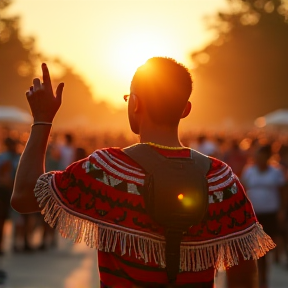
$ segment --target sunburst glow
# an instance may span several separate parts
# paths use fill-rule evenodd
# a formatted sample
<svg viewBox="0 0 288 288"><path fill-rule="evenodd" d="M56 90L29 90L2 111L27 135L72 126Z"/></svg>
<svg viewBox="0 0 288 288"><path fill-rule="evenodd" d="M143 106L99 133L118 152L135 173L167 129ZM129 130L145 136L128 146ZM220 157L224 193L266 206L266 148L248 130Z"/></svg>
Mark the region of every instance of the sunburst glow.
<svg viewBox="0 0 288 288"><path fill-rule="evenodd" d="M77 0L69 1L69 13L65 13L65 25L63 25L63 11L67 10L67 0L52 1L48 0L42 0L40 6L35 4L37 0L14 0L10 10L11 14L15 13L21 17L21 33L35 37L38 49L43 55L59 57L63 62L74 68L77 73L91 86L91 90L96 100L105 100L117 106L123 101L122 95L129 93L130 81L137 67L153 56L169 56L186 65L190 65L190 57L193 47L198 47L212 37L213 33L204 33L203 16L211 13L221 6L226 6L226 0L211 0L199 1L183 0L171 0L167 1L161 0L150 1L140 0L135 1L127 0L118 1L114 0Z"/></svg>
<svg viewBox="0 0 288 288"><path fill-rule="evenodd" d="M171 49L166 48L170 46L163 35L160 39L158 35L153 33L153 28L149 27L144 30L136 31L125 31L115 39L112 40L116 44L117 42L117 49L111 51L112 56L111 61L114 67L122 77L131 77L137 68L145 62L149 58L155 56L166 56L172 53ZM111 46L115 47L114 45Z"/></svg>

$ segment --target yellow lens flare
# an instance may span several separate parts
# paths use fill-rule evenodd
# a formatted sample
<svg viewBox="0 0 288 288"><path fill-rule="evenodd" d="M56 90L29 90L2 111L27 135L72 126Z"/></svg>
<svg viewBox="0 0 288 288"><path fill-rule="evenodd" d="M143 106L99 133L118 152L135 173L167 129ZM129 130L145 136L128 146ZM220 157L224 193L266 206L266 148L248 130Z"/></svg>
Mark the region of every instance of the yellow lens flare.
<svg viewBox="0 0 288 288"><path fill-rule="evenodd" d="M183 195L182 193L178 195L178 199L182 202L183 205L187 207L192 206L193 202L193 200L189 197L185 196L187 197L184 197L184 193Z"/></svg>
<svg viewBox="0 0 288 288"><path fill-rule="evenodd" d="M195 202L194 200L193 202L193 199L189 197L184 197L182 202L184 206L189 207L190 207L194 206Z"/></svg>
<svg viewBox="0 0 288 288"><path fill-rule="evenodd" d="M179 193L177 197L185 207L194 207L198 205L202 201L199 198L199 193ZM193 197L189 196L187 195L193 195Z"/></svg>

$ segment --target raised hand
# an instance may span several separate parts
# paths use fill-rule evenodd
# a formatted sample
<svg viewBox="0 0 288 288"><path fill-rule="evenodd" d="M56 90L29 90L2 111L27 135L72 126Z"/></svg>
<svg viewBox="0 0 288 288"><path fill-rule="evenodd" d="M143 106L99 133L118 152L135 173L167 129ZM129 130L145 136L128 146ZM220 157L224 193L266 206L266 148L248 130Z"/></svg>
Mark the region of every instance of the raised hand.
<svg viewBox="0 0 288 288"><path fill-rule="evenodd" d="M57 87L55 97L53 92L49 72L47 65L44 62L41 67L42 69L43 81L43 85L38 77L33 80L33 86L31 86L29 91L26 92L26 96L35 122L37 121L48 122L52 122L57 112L61 105L62 99L62 94L64 86L64 83L60 83Z"/></svg>

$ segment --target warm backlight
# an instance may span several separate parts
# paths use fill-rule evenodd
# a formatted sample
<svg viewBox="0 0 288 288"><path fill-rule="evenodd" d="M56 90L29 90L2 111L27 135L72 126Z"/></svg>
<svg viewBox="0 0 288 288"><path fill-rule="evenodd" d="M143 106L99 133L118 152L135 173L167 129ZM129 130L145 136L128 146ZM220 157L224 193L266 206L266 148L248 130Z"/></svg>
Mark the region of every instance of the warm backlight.
<svg viewBox="0 0 288 288"><path fill-rule="evenodd" d="M109 60L111 67L111 72L117 74L118 80L126 84L127 87L126 94L129 87L130 82L137 68L144 63L150 58L156 56L168 56L176 58L179 56L175 47L170 42L169 34L164 30L158 31L152 26L145 25L144 27L128 27L119 32L111 41L111 50L106 53L110 55Z"/></svg>
<svg viewBox="0 0 288 288"><path fill-rule="evenodd" d="M54 1L16 0L6 8L4 15L19 16L21 24L21 35L35 38L35 49L49 59L59 58L64 65L72 68L75 73L81 76L89 86L97 101L104 100L109 102L117 107L123 103L122 95L129 94L130 82L136 68L149 58L155 56L169 56L186 65L191 65L191 53L215 38L215 33L207 29L203 19L203 15L211 15L230 6L227 0L207 0L203 1L175 0L164 1L160 0L139 0L135 1L127 0L115 1L99 0L75 0L71 1L63 0ZM63 11L67 10L69 6L69 13L65 13L65 25L63 25ZM42 75L39 69L35 76ZM53 14L53 21L50 20ZM65 41L62 40L65 34ZM56 46L55 43L62 43Z"/></svg>
<svg viewBox="0 0 288 288"><path fill-rule="evenodd" d="M178 197L179 200L181 200L185 197L184 196L183 194L179 194Z"/></svg>

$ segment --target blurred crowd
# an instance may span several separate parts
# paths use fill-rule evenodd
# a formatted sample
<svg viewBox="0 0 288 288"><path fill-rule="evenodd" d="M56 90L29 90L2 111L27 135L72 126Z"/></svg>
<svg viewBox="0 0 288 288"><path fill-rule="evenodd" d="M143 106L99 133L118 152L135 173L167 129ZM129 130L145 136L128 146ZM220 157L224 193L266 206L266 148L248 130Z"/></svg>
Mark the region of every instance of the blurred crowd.
<svg viewBox="0 0 288 288"><path fill-rule="evenodd" d="M288 269L288 135L286 130L280 131L254 130L256 131L240 132L225 134L221 133L217 134L210 134L187 135L184 139L186 145L197 150L202 153L219 159L225 162L229 165L240 180L245 189L249 200L252 202L255 213L259 222L263 227L265 232L270 236L277 245L272 254L274 262L285 265ZM259 280L266 288L269 281L269 268L270 260L267 254L258 260Z"/></svg>
<svg viewBox="0 0 288 288"><path fill-rule="evenodd" d="M19 160L29 136L28 131L20 131L16 129L10 129L6 127L0 127L0 257L6 252L4 248L5 230L5 222L9 220L13 223L13 236L11 252L16 253L28 252L45 250L57 247L57 238L54 231L49 225L45 223L40 213L28 214L19 214L10 207L10 200L15 176ZM65 131L51 134L47 149L45 164L45 172L52 171L63 170L72 163L86 157L96 149L98 148L115 146L124 147L131 144L137 140L131 136L129 140L122 132L117 135L108 133L101 133L101 135L96 137L90 133L86 134L84 131L70 132ZM41 235L37 242L37 246L33 240L35 232L39 236L39 230Z"/></svg>
<svg viewBox="0 0 288 288"><path fill-rule="evenodd" d="M254 208L256 214L265 231L270 235L277 244L274 254L274 261L284 264L288 266L288 163L288 131L274 131L256 130L251 131L227 133L221 132L215 133L199 131L186 133L181 136L183 145L195 149L204 154L220 159L228 164L241 181ZM11 251L17 253L28 251L39 251L57 247L57 241L54 232L42 219L39 213L22 215L11 209L9 203L16 171L19 159L28 137L28 133L2 127L0 135L0 255L4 253L3 242L3 228L6 220L10 219L13 224L13 240ZM48 145L46 157L46 171L63 170L71 163L86 157L96 149L106 147L126 147L138 141L135 136L122 133L100 133L94 134L81 131L52 132ZM267 261L264 256L259 263L260 274L267 278ZM31 241L36 228L41 230L41 240L37 248Z"/></svg>

